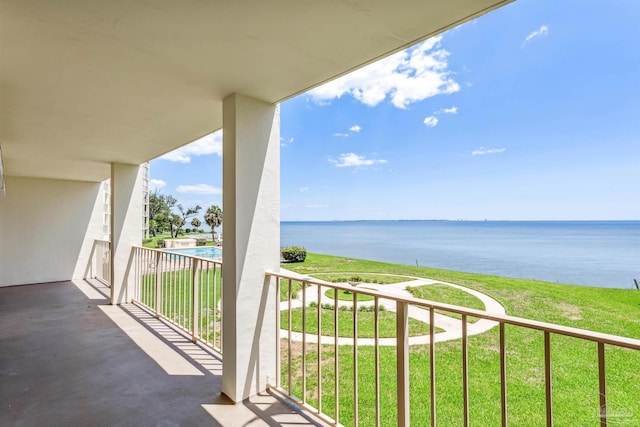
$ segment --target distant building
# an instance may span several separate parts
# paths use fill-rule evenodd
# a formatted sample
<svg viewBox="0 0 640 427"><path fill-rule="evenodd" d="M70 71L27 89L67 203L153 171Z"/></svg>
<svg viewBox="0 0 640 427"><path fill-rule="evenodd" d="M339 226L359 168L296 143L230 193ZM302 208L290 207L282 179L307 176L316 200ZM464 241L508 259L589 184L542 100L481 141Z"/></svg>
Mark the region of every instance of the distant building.
<svg viewBox="0 0 640 427"><path fill-rule="evenodd" d="M143 238L149 238L149 171L150 167L149 162L145 162L140 166L143 168L142 181L143 203L142 228L143 234ZM103 201L103 238L105 240L110 240L111 190L110 179L107 180L103 181L101 189L101 197Z"/></svg>

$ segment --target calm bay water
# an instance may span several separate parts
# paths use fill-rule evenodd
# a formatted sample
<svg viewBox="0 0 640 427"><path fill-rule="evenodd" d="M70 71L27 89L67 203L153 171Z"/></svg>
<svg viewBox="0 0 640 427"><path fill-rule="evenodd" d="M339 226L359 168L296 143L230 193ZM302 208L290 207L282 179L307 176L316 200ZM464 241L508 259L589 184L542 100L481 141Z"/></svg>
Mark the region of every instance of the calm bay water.
<svg viewBox="0 0 640 427"><path fill-rule="evenodd" d="M416 265L452 270L580 285L621 288L633 288L633 278L640 280L640 221L369 221L346 221L342 222L282 222L281 227L281 245L302 245L311 252L353 257L401 264Z"/></svg>

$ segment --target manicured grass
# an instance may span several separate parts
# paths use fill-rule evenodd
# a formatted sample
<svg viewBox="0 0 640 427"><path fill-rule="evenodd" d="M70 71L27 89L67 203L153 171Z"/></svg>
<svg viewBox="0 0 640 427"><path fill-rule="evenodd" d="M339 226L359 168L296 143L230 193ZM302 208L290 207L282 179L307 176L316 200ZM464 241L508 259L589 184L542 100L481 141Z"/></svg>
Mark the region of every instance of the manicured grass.
<svg viewBox="0 0 640 427"><path fill-rule="evenodd" d="M151 248L157 248L157 244L158 240L170 239L171 238L169 233L161 233L163 234L158 234L155 236L150 236L147 240L143 242L142 246L144 247Z"/></svg>
<svg viewBox="0 0 640 427"><path fill-rule="evenodd" d="M288 264L286 268L305 274L360 271L417 276L458 284L486 293L502 303L510 315L630 337L640 337L640 291L584 287L391 264L309 253L304 264ZM599 426L597 350L595 343L551 335L554 426ZM545 424L545 398L543 333L508 325L505 329L507 354L507 393L509 426L537 426ZM471 425L500 426L499 331L495 328L488 332L468 338L470 405ZM640 425L640 352L606 346L608 413L613 416L619 414L628 425ZM436 344L436 395L438 424L447 426L462 425L462 400L461 339ZM332 346L322 346L322 397L323 411L332 416L334 407L333 382L338 377L340 393L340 422L345 425L353 425L353 346L342 346L339 351L339 370L336 376L333 366L335 356ZM430 424L429 402L430 396L429 346L410 346L410 379L411 421L414 426ZM373 348L361 346L358 350L359 417L361 425L374 425L375 410ZM380 351L381 425L396 425L396 348L381 347ZM310 405L317 405L318 396L317 355L313 348L307 354L306 381ZM292 390L301 397L301 348L294 348ZM431 295L430 299L447 298L451 295ZM282 351L283 369L286 369L286 351ZM286 389L287 375L283 375L281 380Z"/></svg>
<svg viewBox="0 0 640 427"><path fill-rule="evenodd" d="M303 287L303 282L294 280L281 279L279 289L280 297L280 301L287 301L289 293L289 286L291 289L291 298L294 299L298 297L300 291Z"/></svg>
<svg viewBox="0 0 640 427"><path fill-rule="evenodd" d="M361 272L349 274L340 273L336 274L332 273L323 273L309 274L313 277L323 280L335 283L342 283L353 282L364 283L387 284L391 284L403 282L411 280L411 278L399 276L379 274Z"/></svg>
<svg viewBox="0 0 640 427"><path fill-rule="evenodd" d="M353 297L354 293L350 291L342 290L337 290L338 300L349 301L353 301ZM357 297L357 301L370 301L374 300L374 297L366 294L356 293ZM328 289L325 293L326 296L333 299L335 294L335 289Z"/></svg>
<svg viewBox="0 0 640 427"><path fill-rule="evenodd" d="M357 315L358 325L358 338L374 338L374 312L364 311L358 311ZM379 329L380 337L396 337L396 313L387 311L379 311ZM338 337L353 337L353 311L346 311L338 310ZM327 336L334 336L334 310L322 308L321 313L322 335ZM306 332L310 334L317 334L318 329L317 306L315 307L307 307L306 312ZM428 334L428 325L415 319L409 318L409 336L415 336ZM302 309L291 309L292 319L292 331L302 332ZM288 310L281 311L281 329L288 329Z"/></svg>
<svg viewBox="0 0 640 427"><path fill-rule="evenodd" d="M481 310L485 310L485 306L479 299L465 291L449 286L442 284L437 283L433 284L407 288L417 298L429 300ZM447 312L440 310L436 310L436 312L455 318L461 319L461 315L457 313ZM480 319L468 317L468 321L474 322Z"/></svg>

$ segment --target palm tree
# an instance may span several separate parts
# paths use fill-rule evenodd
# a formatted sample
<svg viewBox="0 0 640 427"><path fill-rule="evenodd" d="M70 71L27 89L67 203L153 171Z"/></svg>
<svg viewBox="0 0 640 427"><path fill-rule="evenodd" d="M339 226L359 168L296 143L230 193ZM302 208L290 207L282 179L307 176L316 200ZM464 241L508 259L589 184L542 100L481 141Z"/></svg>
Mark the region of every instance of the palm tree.
<svg viewBox="0 0 640 427"><path fill-rule="evenodd" d="M223 217L223 213L220 207L216 205L212 205L214 206L209 207L206 212L204 218L206 223L211 227L213 240L215 241L215 228L222 224Z"/></svg>
<svg viewBox="0 0 640 427"><path fill-rule="evenodd" d="M197 218L193 218L191 222L191 225L196 229L198 229L201 225L201 221Z"/></svg>

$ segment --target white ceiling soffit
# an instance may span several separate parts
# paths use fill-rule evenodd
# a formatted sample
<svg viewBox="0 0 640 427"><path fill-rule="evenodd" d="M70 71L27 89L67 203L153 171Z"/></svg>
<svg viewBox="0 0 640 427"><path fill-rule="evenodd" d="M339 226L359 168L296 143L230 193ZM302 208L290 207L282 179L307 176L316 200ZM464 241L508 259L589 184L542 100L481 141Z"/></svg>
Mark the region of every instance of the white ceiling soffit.
<svg viewBox="0 0 640 427"><path fill-rule="evenodd" d="M93 0L73 1L51 0L0 0L0 139L3 143L6 175L45 177L98 181L109 176L109 162L141 163L187 143L222 127L221 102L229 94L240 93L270 102L279 102L368 63L510 2L503 0L302 1L298 0L262 1L142 0Z"/></svg>

